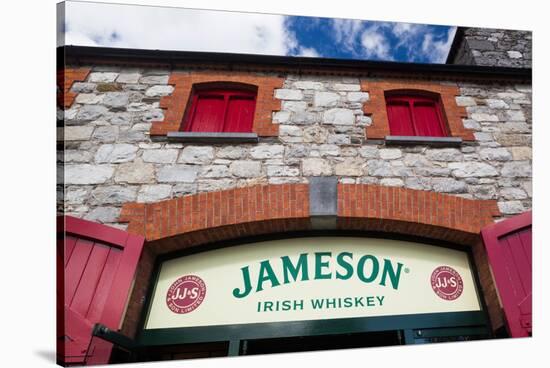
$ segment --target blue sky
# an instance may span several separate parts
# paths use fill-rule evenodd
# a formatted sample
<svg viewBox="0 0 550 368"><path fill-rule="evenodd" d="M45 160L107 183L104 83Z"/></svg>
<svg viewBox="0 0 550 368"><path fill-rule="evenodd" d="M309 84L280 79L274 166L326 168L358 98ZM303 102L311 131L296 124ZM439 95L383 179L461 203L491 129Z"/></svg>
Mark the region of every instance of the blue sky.
<svg viewBox="0 0 550 368"><path fill-rule="evenodd" d="M58 25L59 44L93 46L172 50L222 52L370 60L380 60L425 63L444 63L455 32L455 27L343 19L244 13L217 11L79 2L70 1L66 3L65 22Z"/></svg>

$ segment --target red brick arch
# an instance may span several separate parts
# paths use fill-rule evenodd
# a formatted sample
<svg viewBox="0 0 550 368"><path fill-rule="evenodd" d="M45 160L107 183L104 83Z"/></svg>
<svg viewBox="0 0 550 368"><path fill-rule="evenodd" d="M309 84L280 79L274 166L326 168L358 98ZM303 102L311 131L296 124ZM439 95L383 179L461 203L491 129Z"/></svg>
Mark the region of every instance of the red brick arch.
<svg viewBox="0 0 550 368"><path fill-rule="evenodd" d="M309 230L313 228L309 212L309 184L283 184L278 185L260 185L185 196L153 203L128 203L123 206L119 221L128 223L128 232L145 236L147 240L136 276L135 289L132 294L122 332L132 336L135 334L155 260L158 255L220 241L257 235ZM501 320L500 308L480 237L481 228L493 222L493 217L500 214L495 200L473 200L445 194L410 189L364 184L338 184L336 228L342 230L375 231L409 235L451 242L471 247L492 321L496 327Z"/></svg>

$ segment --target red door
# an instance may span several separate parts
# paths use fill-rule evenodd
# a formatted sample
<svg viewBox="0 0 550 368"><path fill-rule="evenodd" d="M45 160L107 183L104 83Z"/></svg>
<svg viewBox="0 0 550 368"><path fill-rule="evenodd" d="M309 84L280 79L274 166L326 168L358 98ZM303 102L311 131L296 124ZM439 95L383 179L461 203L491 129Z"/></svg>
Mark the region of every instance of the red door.
<svg viewBox="0 0 550 368"><path fill-rule="evenodd" d="M532 212L525 213L489 226L482 230L482 234L497 287L501 300L510 336L515 337L522 337L531 336L532 326Z"/></svg>
<svg viewBox="0 0 550 368"><path fill-rule="evenodd" d="M114 330L118 330L130 290L144 241L143 237L130 234L121 230L81 219L66 216L58 218L57 277L58 283L57 294L57 340L58 358L63 365L108 363L111 350L110 346L91 344L91 332L95 323L101 323Z"/></svg>

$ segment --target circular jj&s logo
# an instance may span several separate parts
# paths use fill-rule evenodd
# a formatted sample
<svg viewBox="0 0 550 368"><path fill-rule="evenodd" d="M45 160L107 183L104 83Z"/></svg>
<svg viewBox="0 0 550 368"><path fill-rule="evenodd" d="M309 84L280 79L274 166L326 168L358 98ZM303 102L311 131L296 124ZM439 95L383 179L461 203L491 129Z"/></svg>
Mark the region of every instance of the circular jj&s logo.
<svg viewBox="0 0 550 368"><path fill-rule="evenodd" d="M166 297L166 302L169 309L173 312L179 314L183 314L191 312L200 306L204 299L206 294L206 286L204 281L199 277L195 275L186 275L177 279L169 288Z"/></svg>
<svg viewBox="0 0 550 368"><path fill-rule="evenodd" d="M451 301L459 298L463 291L464 286L463 281L459 273L454 269L448 266L439 266L432 272L431 279L431 285L434 292L441 298L445 300Z"/></svg>

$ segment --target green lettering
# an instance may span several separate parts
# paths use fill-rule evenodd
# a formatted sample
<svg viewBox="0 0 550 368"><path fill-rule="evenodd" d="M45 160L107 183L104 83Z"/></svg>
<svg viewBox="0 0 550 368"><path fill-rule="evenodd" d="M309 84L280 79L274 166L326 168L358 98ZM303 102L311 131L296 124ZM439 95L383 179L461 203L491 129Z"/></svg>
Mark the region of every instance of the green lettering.
<svg viewBox="0 0 550 368"><path fill-rule="evenodd" d="M256 291L263 291L263 283L268 281L271 283L271 287L275 287L281 285L277 278L268 260L265 260L260 263L260 268L258 281Z"/></svg>
<svg viewBox="0 0 550 368"><path fill-rule="evenodd" d="M357 265L357 271L359 279L365 283L369 283L375 280L378 275L379 271L379 263L375 256L370 255L366 255L361 257ZM372 262L372 269L370 275L368 276L365 275L365 264L368 259Z"/></svg>
<svg viewBox="0 0 550 368"><path fill-rule="evenodd" d="M397 262L397 270L394 269L390 260L384 258L384 262L382 275L380 285L386 286L386 278L389 276L391 284L394 289L398 289L400 278L401 271L404 264Z"/></svg>
<svg viewBox="0 0 550 368"><path fill-rule="evenodd" d="M284 280L284 284L290 283L290 277L292 277L293 281L297 281L299 272L301 272L301 281L305 281L309 280L308 272L307 253L301 253L296 264L293 264L289 257L285 256L281 257L282 261L283 272Z"/></svg>
<svg viewBox="0 0 550 368"><path fill-rule="evenodd" d="M353 267L349 262L344 259L344 257L349 257L350 260L353 259L353 254L349 252L342 252L337 255L337 264L343 268L345 269L346 273L343 274L337 271L336 276L337 279L340 279L345 280L350 279L353 275Z"/></svg>
<svg viewBox="0 0 550 368"><path fill-rule="evenodd" d="M241 268L244 284L244 289L242 292L237 288L236 287L233 291L233 296L237 298L241 298L245 297L249 294L252 289L249 270L248 266L245 267Z"/></svg>
<svg viewBox="0 0 550 368"><path fill-rule="evenodd" d="M330 272L327 274L323 273L323 269L325 269L329 267L329 263L328 261L324 262L322 261L322 257L331 257L332 253L330 252L316 252L315 255L315 279L330 279L332 275Z"/></svg>

